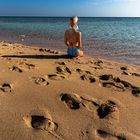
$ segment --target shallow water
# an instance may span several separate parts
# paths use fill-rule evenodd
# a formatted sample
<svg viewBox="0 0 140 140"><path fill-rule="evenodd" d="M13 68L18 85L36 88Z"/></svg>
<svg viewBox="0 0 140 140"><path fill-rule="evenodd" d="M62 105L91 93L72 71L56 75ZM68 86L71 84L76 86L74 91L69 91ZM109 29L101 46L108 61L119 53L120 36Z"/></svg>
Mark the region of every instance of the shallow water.
<svg viewBox="0 0 140 140"><path fill-rule="evenodd" d="M136 64L140 64L140 18L79 18L79 28L83 35L83 44L84 50L87 54L95 56L96 55L103 57L112 58L121 61ZM65 51L66 47L63 42L64 34L65 30L69 28L68 22L69 18L60 18L56 17L52 18L44 17L38 18L40 17L0 17L0 40L9 40L30 45L41 46L50 48L54 48Z"/></svg>

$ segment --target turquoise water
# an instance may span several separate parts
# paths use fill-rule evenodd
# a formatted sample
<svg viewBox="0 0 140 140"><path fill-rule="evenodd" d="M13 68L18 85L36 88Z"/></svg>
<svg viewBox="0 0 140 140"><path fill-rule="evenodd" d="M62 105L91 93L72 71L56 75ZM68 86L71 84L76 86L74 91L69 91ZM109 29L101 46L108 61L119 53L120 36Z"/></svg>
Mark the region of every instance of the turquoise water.
<svg viewBox="0 0 140 140"><path fill-rule="evenodd" d="M95 56L96 55L98 56L112 58L120 61L132 63L136 64L140 64L140 18L79 18L79 28L83 35L83 44L84 50L87 54ZM31 45L40 46L51 48L55 48L59 50L65 50L65 46L63 42L64 34L65 30L69 28L68 22L69 18L49 18L41 17L43 18L23 17L0 17L0 39L9 40L17 42L21 42L25 44Z"/></svg>

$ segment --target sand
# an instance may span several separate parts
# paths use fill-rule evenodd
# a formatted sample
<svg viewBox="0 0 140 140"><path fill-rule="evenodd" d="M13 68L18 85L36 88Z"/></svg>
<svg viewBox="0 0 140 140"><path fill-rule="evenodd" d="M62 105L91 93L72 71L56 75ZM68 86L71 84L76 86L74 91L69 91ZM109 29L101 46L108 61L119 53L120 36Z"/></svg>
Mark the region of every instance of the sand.
<svg viewBox="0 0 140 140"><path fill-rule="evenodd" d="M0 44L0 140L140 140L140 66L136 65L128 64L86 56L82 58L77 58L71 59L67 57L64 52L60 52L43 48L26 46L21 44L2 42Z"/></svg>

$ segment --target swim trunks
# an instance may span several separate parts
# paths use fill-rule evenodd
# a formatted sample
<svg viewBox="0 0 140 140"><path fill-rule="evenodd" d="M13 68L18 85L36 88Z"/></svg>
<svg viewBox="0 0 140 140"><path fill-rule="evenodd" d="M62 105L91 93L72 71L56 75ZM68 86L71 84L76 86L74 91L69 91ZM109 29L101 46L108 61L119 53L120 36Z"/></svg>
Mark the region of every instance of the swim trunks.
<svg viewBox="0 0 140 140"><path fill-rule="evenodd" d="M80 49L76 48L67 48L67 54L70 56L78 56L78 50Z"/></svg>

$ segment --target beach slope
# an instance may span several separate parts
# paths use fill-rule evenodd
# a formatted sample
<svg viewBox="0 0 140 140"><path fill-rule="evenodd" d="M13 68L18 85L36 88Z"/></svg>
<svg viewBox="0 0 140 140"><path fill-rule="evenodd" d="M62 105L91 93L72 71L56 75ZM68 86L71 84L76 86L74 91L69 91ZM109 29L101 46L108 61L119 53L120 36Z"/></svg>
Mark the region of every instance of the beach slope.
<svg viewBox="0 0 140 140"><path fill-rule="evenodd" d="M50 140L140 140L140 66L126 64L108 60L86 56L82 58L77 58L71 59L66 56L65 53L43 48L33 47L13 43L1 42L0 45L0 125L0 139L3 140Z"/></svg>

